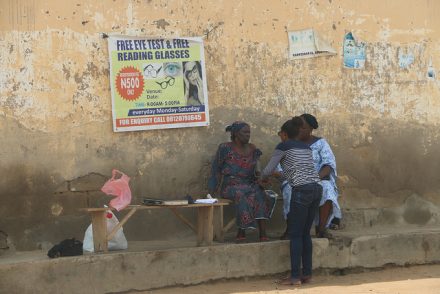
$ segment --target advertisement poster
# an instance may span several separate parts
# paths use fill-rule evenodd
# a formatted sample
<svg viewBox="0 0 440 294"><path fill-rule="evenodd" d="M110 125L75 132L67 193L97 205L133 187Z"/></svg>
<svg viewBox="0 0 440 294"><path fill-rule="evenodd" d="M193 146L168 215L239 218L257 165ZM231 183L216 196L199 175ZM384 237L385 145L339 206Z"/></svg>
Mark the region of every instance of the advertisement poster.
<svg viewBox="0 0 440 294"><path fill-rule="evenodd" d="M288 32L289 44L289 59L293 60L296 59L301 59L322 56L335 55L337 52L312 29Z"/></svg>
<svg viewBox="0 0 440 294"><path fill-rule="evenodd" d="M117 132L186 127L205 126L209 125L208 98L205 67L203 42L201 38L180 38L168 39L119 36L110 36L108 40L113 122L113 130Z"/></svg>
<svg viewBox="0 0 440 294"><path fill-rule="evenodd" d="M365 43L358 43L354 38L353 34L351 32L346 34L344 38L343 51L343 60L345 68L358 69L362 69L365 67L366 53L366 47Z"/></svg>

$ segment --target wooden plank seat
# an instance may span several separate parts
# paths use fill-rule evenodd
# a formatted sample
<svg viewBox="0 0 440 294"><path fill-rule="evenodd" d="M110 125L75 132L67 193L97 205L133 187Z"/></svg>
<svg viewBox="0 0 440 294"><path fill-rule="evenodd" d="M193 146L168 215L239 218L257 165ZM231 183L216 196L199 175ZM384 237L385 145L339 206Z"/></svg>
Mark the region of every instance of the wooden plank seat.
<svg viewBox="0 0 440 294"><path fill-rule="evenodd" d="M233 203L225 199L219 199L219 202L212 204L198 204L176 205L156 205L152 206L140 205L130 205L121 211L128 210L128 213L121 219L119 223L111 232L107 232L107 225L106 212L111 208L82 208L81 210L90 213L92 221L94 248L94 252L108 252L107 243L111 240L119 229L128 221L135 212L142 210L167 209L171 210L175 216L197 234L197 245L211 245L214 239L223 243L224 237L224 233L235 223L235 218L223 227L223 207ZM190 208L197 209L197 224L194 224L178 211L185 208Z"/></svg>

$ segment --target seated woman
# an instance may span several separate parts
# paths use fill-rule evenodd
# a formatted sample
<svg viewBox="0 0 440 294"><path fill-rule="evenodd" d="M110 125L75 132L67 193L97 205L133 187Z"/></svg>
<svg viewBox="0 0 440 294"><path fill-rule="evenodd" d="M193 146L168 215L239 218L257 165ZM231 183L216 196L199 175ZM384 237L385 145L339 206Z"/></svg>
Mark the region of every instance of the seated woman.
<svg viewBox="0 0 440 294"><path fill-rule="evenodd" d="M329 145L325 139L312 135L313 130L318 128L318 124L317 120L313 115L305 113L300 116L303 120L304 123L301 129L302 135L304 142L308 144L312 150L315 169L319 174L321 180L320 183L323 188L323 195L321 199L319 210L319 223L317 227L317 237L327 237L331 236L327 233L326 228L338 229L340 226L340 220L342 216L340 207L338 201L338 190L336 184L336 179L337 175L336 170L336 162L335 157Z"/></svg>
<svg viewBox="0 0 440 294"><path fill-rule="evenodd" d="M223 143L219 145L215 158L212 164L212 171L208 183L209 193L214 194L220 187L220 196L227 199L234 201L236 208L236 217L238 229L236 239L237 243L246 241L245 229L255 229L258 224L260 241L268 241L265 229L265 221L270 218L275 202L273 198L267 196L262 188L256 183L260 173L257 168L259 159L262 154L253 144L249 143L250 137L250 127L247 123L237 121L226 128L226 132L231 132L231 142Z"/></svg>

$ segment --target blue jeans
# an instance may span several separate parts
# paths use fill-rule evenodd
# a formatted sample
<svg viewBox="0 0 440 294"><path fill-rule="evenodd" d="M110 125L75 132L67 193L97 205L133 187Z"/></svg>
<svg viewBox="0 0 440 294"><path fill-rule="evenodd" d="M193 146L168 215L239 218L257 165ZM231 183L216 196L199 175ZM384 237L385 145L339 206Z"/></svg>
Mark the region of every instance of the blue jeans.
<svg viewBox="0 0 440 294"><path fill-rule="evenodd" d="M310 232L317 210L318 212L320 200L322 196L322 187L317 183L312 183L292 188L292 192L290 206L290 211L288 215L288 231L290 239L291 271L291 278L297 280L304 276L310 276L312 272L312 242ZM301 270L301 262L302 264L302 273Z"/></svg>

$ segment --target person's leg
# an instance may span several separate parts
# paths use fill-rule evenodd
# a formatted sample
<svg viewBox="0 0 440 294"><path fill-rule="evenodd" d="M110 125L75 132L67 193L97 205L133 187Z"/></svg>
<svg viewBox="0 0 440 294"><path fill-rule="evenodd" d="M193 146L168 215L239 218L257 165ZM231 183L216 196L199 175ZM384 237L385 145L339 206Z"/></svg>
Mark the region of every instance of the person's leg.
<svg viewBox="0 0 440 294"><path fill-rule="evenodd" d="M254 198L252 194L247 190L240 186L237 186L230 190L234 190L234 197L236 208L236 220L238 229L237 238L236 242L241 242L245 241L246 236L245 231L247 229L255 229L257 226L254 215L254 208L253 210L254 202Z"/></svg>
<svg viewBox="0 0 440 294"><path fill-rule="evenodd" d="M290 242L291 269L291 281L295 282L300 280L301 272L301 258L303 251L303 246L302 235L303 233L308 211L307 206L299 202L295 201L295 198L301 198L299 197L295 197L295 193L301 193L297 191L292 191L292 196L293 196L291 200L290 211L288 215L288 226Z"/></svg>
<svg viewBox="0 0 440 294"><path fill-rule="evenodd" d="M318 234L321 235L325 232L326 226L327 225L329 216L332 214L333 204L331 200L327 200L323 205L319 207L319 219Z"/></svg>
<svg viewBox="0 0 440 294"><path fill-rule="evenodd" d="M317 185L313 192L312 196L314 200L313 201L308 208L308 212L307 217L304 228L303 237L303 244L302 267L303 265L302 274L302 280L307 283L310 279L312 274L312 259L313 251L312 240L310 235L310 231L312 227L315 217L315 215L318 210L321 192L322 191L321 187Z"/></svg>
<svg viewBox="0 0 440 294"><path fill-rule="evenodd" d="M259 229L259 233L260 241L267 241L268 239L266 233L266 220L264 219L258 219L257 221Z"/></svg>

